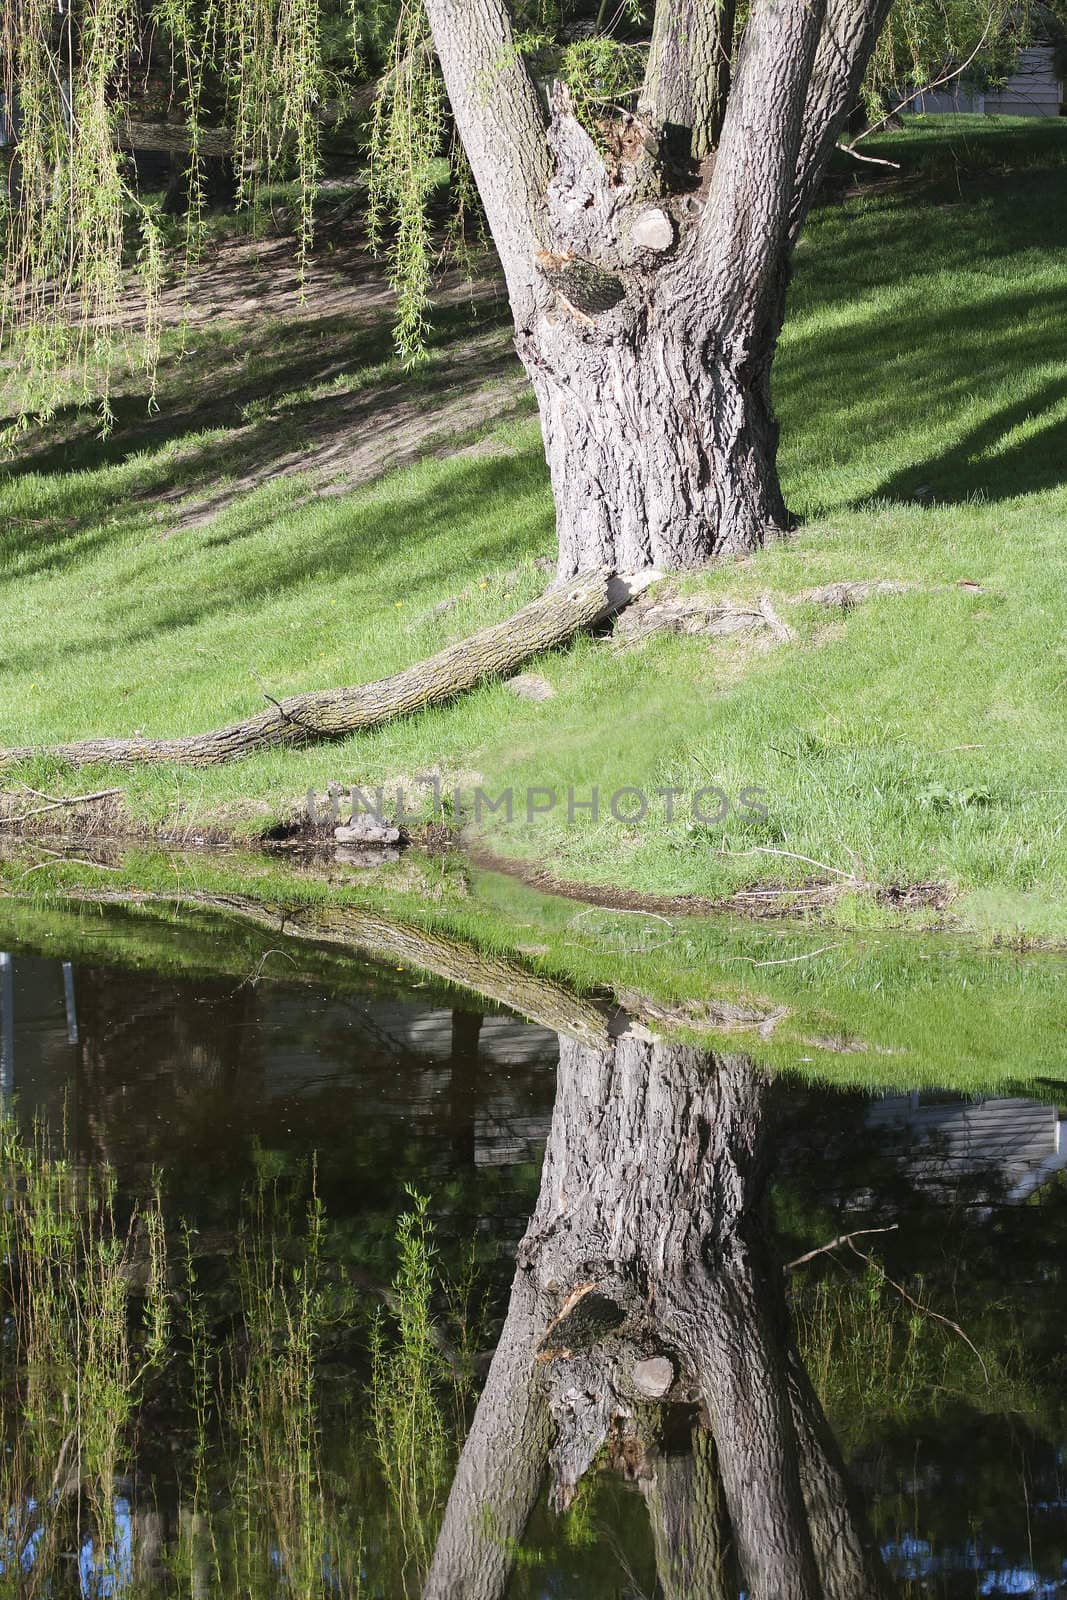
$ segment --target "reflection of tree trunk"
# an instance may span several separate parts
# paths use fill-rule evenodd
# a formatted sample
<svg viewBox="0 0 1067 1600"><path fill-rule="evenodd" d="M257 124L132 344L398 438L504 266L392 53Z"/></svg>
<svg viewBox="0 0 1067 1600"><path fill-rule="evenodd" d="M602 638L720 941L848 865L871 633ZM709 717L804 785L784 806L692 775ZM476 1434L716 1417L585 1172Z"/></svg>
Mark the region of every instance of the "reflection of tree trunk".
<svg viewBox="0 0 1067 1600"><path fill-rule="evenodd" d="M891 1595L892 1587L869 1527L860 1496L848 1477L842 1455L795 1346L790 1351L790 1397L800 1453L801 1479L816 1556L822 1577L824 1600L856 1600L860 1596L872 1598Z"/></svg>
<svg viewBox="0 0 1067 1600"><path fill-rule="evenodd" d="M458 1165L471 1170L475 1165L476 1149L475 1113L478 1103L479 1058L478 1049L483 1017L481 1013L456 1008L452 1011L451 1034L451 1051L449 1061L449 1105L453 1155Z"/></svg>
<svg viewBox="0 0 1067 1600"><path fill-rule="evenodd" d="M534 1340L539 1327L536 1291L527 1274L519 1272L514 1283L507 1318L455 1476L444 1521L424 1593L426 1600L493 1600L504 1593L515 1557L515 1548L538 1497L551 1430L544 1392L536 1374Z"/></svg>
<svg viewBox="0 0 1067 1600"><path fill-rule="evenodd" d="M732 1570L729 1545L729 1530L712 1439L702 1426L691 1430L688 1450L664 1452L656 1462L653 1474L641 1485L648 1508L662 1600L733 1600L739 1586L731 1584Z"/></svg>
<svg viewBox="0 0 1067 1600"><path fill-rule="evenodd" d="M781 1271L771 1249L765 1209L770 1154L766 1079L748 1059L623 1037L612 1050L561 1040L560 1076L538 1203L522 1244L507 1324L452 1492L427 1595L436 1600L489 1600L504 1593L512 1558L500 1541L521 1534L546 1457L534 1416L552 1416L556 1436L547 1455L554 1505L564 1507L599 1453L640 1485L650 1510L664 1595L711 1600L730 1591L734 1558L751 1600L864 1600L889 1592L834 1442L792 1344ZM711 1433L680 1458L670 1439L699 1420ZM511 1497L500 1472L515 1473L521 1460L521 1495ZM493 1561L475 1547L489 1527Z"/></svg>

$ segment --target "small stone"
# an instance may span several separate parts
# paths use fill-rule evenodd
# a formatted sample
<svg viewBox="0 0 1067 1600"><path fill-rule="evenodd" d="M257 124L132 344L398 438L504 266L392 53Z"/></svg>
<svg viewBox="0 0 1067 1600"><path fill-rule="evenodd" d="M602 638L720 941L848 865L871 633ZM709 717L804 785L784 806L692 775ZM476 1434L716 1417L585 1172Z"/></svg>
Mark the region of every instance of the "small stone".
<svg viewBox="0 0 1067 1600"><path fill-rule="evenodd" d="M352 816L348 824L337 826L334 830L335 840L340 844L374 845L378 846L395 845L401 837L398 828L379 822L372 814L358 813Z"/></svg>
<svg viewBox="0 0 1067 1600"><path fill-rule="evenodd" d="M555 691L549 682L539 674L528 673L518 675L506 681L505 685L512 693L521 698L536 702L546 701L554 697Z"/></svg>
<svg viewBox="0 0 1067 1600"><path fill-rule="evenodd" d="M659 1356L636 1363L631 1375L631 1384L636 1393L646 1398L655 1399L662 1398L670 1389L674 1381L674 1368L672 1363L667 1357Z"/></svg>

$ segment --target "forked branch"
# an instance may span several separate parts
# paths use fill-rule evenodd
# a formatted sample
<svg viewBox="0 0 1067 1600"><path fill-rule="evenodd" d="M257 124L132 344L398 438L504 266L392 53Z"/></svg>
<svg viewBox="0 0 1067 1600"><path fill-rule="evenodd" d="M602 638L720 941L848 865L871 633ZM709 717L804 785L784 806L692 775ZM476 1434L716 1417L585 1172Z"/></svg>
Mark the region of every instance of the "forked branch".
<svg viewBox="0 0 1067 1600"><path fill-rule="evenodd" d="M889 13L892 0L828 0L808 93L791 214L791 234L794 241L801 229L838 136L858 98L869 61Z"/></svg>
<svg viewBox="0 0 1067 1600"><path fill-rule="evenodd" d="M534 265L535 252L546 247L540 223L550 173L544 116L536 88L515 39L508 0L426 0L427 12L451 107L503 266L514 311L520 315L546 293Z"/></svg>

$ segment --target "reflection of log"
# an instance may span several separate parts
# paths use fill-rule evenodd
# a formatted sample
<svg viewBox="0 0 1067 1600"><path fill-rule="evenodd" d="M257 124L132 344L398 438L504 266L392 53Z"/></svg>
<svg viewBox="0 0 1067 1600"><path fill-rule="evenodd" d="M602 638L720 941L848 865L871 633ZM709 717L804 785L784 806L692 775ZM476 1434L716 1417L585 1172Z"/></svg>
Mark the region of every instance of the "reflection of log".
<svg viewBox="0 0 1067 1600"><path fill-rule="evenodd" d="M343 946L409 964L506 1006L534 1022L587 1044L608 1045L609 1034L606 1014L595 1002L581 998L563 985L530 972L503 958L485 954L459 941L347 906L306 908L274 906L240 895L214 895L192 892L182 896L179 903L238 917L283 936ZM69 897L101 904L176 906L175 897L100 890Z"/></svg>
<svg viewBox="0 0 1067 1600"><path fill-rule="evenodd" d="M530 1405L530 1385L538 1375L557 1434L543 1462L553 1478L552 1502L561 1507L600 1451L643 1488L652 1523L664 1596L714 1600L743 1588L752 1600L875 1600L890 1593L886 1576L791 1338L781 1270L771 1248L765 1205L770 1162L766 1079L747 1059L629 1038L606 1050L561 1040L560 1077L537 1207L522 1243L508 1321L472 1435L478 1462L506 1456L515 1427L501 1398L507 1373L523 1416ZM497 1562L491 1582L456 1563L461 1531L478 1524L478 1482L461 1462L440 1535L450 1586L429 1587L433 1600L500 1600L511 1570ZM650 1356L675 1376L660 1406L647 1399ZM700 1419L711 1432L679 1459L676 1438ZM526 1499L500 1525L519 1528Z"/></svg>
<svg viewBox="0 0 1067 1600"><path fill-rule="evenodd" d="M617 601L606 569L599 569L550 590L505 621L491 625L392 676L370 684L301 693L271 703L270 707L247 719L210 732L173 738L91 738L53 747L0 750L0 766L44 753L73 765L174 762L189 765L217 765L269 748L301 746L337 739L449 700L491 677L508 674L536 654L559 645L607 615L630 595L624 583Z"/></svg>

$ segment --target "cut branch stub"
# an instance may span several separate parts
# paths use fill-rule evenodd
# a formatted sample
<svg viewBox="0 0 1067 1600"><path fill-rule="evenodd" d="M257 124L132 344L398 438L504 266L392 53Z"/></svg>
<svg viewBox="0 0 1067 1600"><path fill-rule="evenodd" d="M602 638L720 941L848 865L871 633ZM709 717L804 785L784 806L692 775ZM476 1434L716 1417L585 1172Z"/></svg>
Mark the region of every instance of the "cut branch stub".
<svg viewBox="0 0 1067 1600"><path fill-rule="evenodd" d="M647 1399L661 1399L668 1393L674 1381L675 1373L673 1363L665 1356L656 1356L637 1363L632 1370L630 1377L631 1384L636 1393Z"/></svg>
<svg viewBox="0 0 1067 1600"><path fill-rule="evenodd" d="M644 250L663 252L669 249L674 241L674 226L667 212L658 207L651 207L639 212L631 226L631 237L635 245Z"/></svg>

